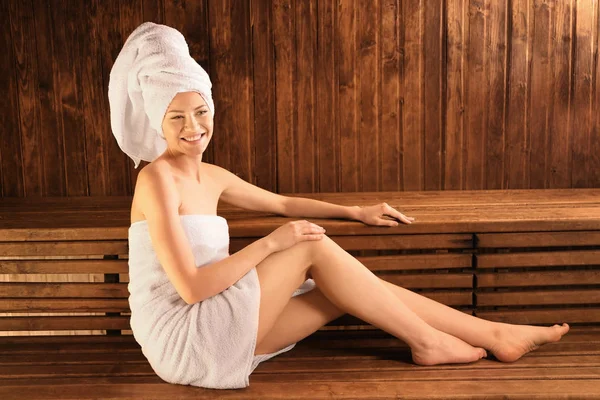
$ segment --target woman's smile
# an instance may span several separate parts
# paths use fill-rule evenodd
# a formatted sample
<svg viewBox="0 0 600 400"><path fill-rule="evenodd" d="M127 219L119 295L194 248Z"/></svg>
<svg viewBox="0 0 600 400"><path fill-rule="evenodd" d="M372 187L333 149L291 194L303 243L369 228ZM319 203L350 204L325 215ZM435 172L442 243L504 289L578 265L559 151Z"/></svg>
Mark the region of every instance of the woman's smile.
<svg viewBox="0 0 600 400"><path fill-rule="evenodd" d="M201 142L201 139L205 137L206 136L206 132L204 132L202 133L197 135L189 136L182 137L181 140L191 144L197 144Z"/></svg>

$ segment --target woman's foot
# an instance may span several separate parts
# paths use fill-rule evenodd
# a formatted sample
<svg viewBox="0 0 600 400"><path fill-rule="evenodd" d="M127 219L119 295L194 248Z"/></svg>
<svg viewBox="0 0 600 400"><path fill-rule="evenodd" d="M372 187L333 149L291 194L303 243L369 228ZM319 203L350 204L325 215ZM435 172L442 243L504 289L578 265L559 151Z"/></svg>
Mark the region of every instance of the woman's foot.
<svg viewBox="0 0 600 400"><path fill-rule="evenodd" d="M569 324L555 325L551 327L541 327L522 325L500 324L498 329L495 333L495 344L489 350L499 361L508 362L513 362L517 360L527 353L538 348L542 345L551 342L559 341L563 335L569 331Z"/></svg>
<svg viewBox="0 0 600 400"><path fill-rule="evenodd" d="M427 341L425 345L416 346L412 348L412 358L415 363L419 365L429 366L433 365L455 363L470 363L487 356L485 349L474 347L458 338L440 331L437 331L431 339Z"/></svg>

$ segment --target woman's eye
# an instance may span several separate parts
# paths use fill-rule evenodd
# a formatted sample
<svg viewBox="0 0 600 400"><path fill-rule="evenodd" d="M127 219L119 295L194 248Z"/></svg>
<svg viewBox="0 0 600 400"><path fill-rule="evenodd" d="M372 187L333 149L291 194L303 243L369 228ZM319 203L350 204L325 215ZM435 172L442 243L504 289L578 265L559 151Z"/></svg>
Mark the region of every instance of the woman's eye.
<svg viewBox="0 0 600 400"><path fill-rule="evenodd" d="M206 110L202 110L198 112L198 114L202 115L206 113Z"/></svg>

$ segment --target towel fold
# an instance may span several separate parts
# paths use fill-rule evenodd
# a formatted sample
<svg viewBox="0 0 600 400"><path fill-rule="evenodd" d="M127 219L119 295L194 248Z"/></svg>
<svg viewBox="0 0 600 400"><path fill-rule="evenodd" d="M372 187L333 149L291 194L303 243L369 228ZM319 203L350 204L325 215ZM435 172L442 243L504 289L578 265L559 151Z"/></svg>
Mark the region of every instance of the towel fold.
<svg viewBox="0 0 600 400"><path fill-rule="evenodd" d="M162 129L162 122L168 106L177 93L192 91L199 93L205 100L213 116L215 111L211 90L212 85L208 74L190 55L188 45L180 32L169 26L147 22L140 25L130 34L111 69L108 90L112 131L120 148L134 161L134 168L138 167L141 160L151 162L164 152L167 146Z"/></svg>

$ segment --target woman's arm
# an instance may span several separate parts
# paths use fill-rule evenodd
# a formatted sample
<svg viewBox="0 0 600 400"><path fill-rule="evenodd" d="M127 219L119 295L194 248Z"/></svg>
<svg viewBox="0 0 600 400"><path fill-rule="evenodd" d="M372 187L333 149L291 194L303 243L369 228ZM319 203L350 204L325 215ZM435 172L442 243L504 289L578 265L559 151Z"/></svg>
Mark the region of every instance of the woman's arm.
<svg viewBox="0 0 600 400"><path fill-rule="evenodd" d="M179 199L176 187L172 178L169 173L149 166L140 171L136 186L136 192L140 199L140 206L146 218L152 244L157 257L165 272L180 296L186 303L193 304L215 295L227 289L240 279L249 271L274 251L274 245L269 237L261 238L232 255L220 261L198 268L195 264L194 256L190 242L184 230L178 213Z"/></svg>
<svg viewBox="0 0 600 400"><path fill-rule="evenodd" d="M243 180L224 168L212 165L218 180L224 186L220 199L230 204L249 210L269 212L288 217L342 218L360 221L368 225L391 226L399 225L396 221L381 218L387 216L404 223L411 224L415 218L407 217L386 203L382 203L372 206L365 207L355 206L343 206L307 198L283 196L263 189Z"/></svg>
<svg viewBox="0 0 600 400"><path fill-rule="evenodd" d="M285 216L292 217L304 217L327 218L340 218L360 221L360 213L361 207L357 206L343 206L317 200L299 197L286 197L284 202L285 206Z"/></svg>

